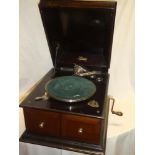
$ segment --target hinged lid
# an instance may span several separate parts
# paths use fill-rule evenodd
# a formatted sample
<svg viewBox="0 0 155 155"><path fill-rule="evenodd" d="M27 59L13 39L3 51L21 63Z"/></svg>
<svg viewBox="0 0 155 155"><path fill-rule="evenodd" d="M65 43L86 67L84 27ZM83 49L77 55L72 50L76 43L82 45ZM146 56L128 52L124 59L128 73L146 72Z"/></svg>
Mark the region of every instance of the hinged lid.
<svg viewBox="0 0 155 155"><path fill-rule="evenodd" d="M48 43L53 61L54 66L57 67L65 66L70 66L74 63L80 62L87 66L93 66L100 67L106 69L110 68L110 63L112 46L114 26L115 17L116 9L116 1L95 1L65 0L67 1L61 0L41 0L39 6L44 27Z"/></svg>

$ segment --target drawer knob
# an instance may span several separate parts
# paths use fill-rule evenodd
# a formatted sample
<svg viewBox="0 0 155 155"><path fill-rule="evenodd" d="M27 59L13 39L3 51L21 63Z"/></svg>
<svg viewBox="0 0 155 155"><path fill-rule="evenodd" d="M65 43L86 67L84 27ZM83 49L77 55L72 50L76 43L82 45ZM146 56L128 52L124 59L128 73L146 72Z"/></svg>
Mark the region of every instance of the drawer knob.
<svg viewBox="0 0 155 155"><path fill-rule="evenodd" d="M83 132L83 128L79 128L78 131L78 133L82 134Z"/></svg>
<svg viewBox="0 0 155 155"><path fill-rule="evenodd" d="M39 128L44 128L45 123L43 122L42 121L39 125Z"/></svg>

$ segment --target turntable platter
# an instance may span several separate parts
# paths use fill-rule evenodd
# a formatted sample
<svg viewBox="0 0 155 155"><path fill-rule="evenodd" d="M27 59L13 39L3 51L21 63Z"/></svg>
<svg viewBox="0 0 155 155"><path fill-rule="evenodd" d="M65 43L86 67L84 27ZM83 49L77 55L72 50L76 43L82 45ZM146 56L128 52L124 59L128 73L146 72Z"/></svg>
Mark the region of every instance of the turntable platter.
<svg viewBox="0 0 155 155"><path fill-rule="evenodd" d="M62 77L58 77L50 81L46 84L46 88L45 88L49 96L57 100L67 102L76 102L83 101L93 96L96 91L96 87L94 83L89 80L85 78L74 76L60 76Z"/></svg>

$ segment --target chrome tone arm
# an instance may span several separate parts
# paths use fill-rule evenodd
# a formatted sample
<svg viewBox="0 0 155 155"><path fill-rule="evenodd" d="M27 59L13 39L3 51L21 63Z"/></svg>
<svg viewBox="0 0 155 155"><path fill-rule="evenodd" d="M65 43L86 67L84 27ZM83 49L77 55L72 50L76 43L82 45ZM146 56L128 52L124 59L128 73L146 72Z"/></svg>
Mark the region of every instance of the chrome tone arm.
<svg viewBox="0 0 155 155"><path fill-rule="evenodd" d="M103 73L100 71L89 71L82 67L76 64L74 64L74 75L83 76L87 76L96 75L100 75Z"/></svg>

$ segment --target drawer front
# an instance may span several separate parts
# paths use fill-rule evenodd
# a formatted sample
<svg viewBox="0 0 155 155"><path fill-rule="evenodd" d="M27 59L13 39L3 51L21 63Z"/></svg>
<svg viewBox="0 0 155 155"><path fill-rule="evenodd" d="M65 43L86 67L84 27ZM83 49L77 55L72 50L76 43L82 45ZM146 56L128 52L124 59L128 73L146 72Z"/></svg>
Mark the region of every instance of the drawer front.
<svg viewBox="0 0 155 155"><path fill-rule="evenodd" d="M100 143L100 139L101 125L101 121L100 119L84 117L83 116L67 115L63 115L62 118L62 134L63 138L74 140L82 141L83 142L87 142L91 143L98 144Z"/></svg>
<svg viewBox="0 0 155 155"><path fill-rule="evenodd" d="M53 112L44 111L40 110L25 108L24 109L25 123L27 131L31 131L30 132L39 134L44 135L55 136L59 136L60 134L60 114Z"/></svg>

